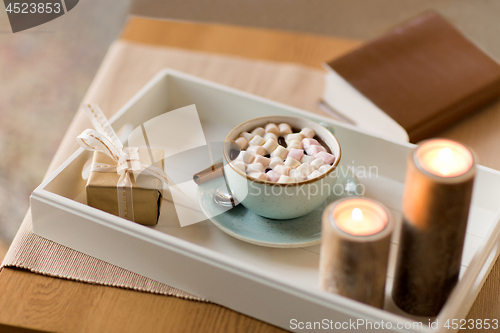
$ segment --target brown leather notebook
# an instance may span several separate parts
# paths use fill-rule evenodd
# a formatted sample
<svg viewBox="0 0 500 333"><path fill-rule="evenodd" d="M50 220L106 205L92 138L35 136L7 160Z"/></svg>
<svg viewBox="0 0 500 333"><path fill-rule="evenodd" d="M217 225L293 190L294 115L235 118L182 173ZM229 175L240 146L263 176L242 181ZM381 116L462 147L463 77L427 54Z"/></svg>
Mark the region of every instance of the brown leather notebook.
<svg viewBox="0 0 500 333"><path fill-rule="evenodd" d="M451 24L435 12L427 12L393 29L383 36L369 42L351 53L326 64L336 72L367 98L401 125L408 133L412 142L416 142L434 136L440 131L500 96L500 65L471 42Z"/></svg>

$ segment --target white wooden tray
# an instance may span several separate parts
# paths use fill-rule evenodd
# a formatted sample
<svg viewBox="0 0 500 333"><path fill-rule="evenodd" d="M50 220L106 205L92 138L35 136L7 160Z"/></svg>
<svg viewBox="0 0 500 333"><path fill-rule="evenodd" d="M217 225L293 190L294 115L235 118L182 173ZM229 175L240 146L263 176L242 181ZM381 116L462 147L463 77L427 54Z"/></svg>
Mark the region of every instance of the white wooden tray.
<svg viewBox="0 0 500 333"><path fill-rule="evenodd" d="M380 310L340 296L324 292L318 288L319 246L291 249L266 248L242 242L223 233L208 220L182 229L179 225L174 207L167 194L163 203L159 225L151 228L136 224L85 205L85 182L81 177L82 168L90 153L80 149L32 193L31 202L34 233L100 259L286 329L300 331L298 323L331 321L341 323L362 319L378 323L384 321L385 327L376 331L399 332L448 332L443 326L447 319L461 319L466 316L499 253L500 215L500 172L483 167L478 170L462 262L461 280L438 317L439 326L437 330L418 323L398 311L391 302L390 295L397 243L393 242L387 285L386 309ZM270 114L297 115L331 124L342 146L344 165L357 167L378 166L378 177L359 179L366 187L366 196L379 200L392 209L399 220L406 156L413 145L361 132L352 126L338 123L332 120L171 70L164 70L157 75L111 119L116 130L129 123L138 126L157 115L191 104L196 104L207 142L221 142L234 126L248 119Z"/></svg>

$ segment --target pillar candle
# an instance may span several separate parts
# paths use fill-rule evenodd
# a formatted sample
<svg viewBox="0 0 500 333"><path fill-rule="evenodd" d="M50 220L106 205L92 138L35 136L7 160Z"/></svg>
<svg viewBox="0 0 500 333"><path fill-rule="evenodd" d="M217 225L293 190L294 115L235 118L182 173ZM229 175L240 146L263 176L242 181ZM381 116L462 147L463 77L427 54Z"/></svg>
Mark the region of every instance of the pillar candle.
<svg viewBox="0 0 500 333"><path fill-rule="evenodd" d="M430 317L437 316L455 285L458 281L463 247L474 179L476 170L474 155L463 145L457 142L445 139L427 140L409 154L407 162L407 169L403 199L403 222L399 245L398 258L392 296L396 305L409 314Z"/></svg>
<svg viewBox="0 0 500 333"><path fill-rule="evenodd" d="M322 239L320 257L320 287L324 290L335 293L379 308L383 308L391 236L394 228L394 220L389 210L381 204L373 200L361 198L345 198L328 205L322 216Z"/></svg>

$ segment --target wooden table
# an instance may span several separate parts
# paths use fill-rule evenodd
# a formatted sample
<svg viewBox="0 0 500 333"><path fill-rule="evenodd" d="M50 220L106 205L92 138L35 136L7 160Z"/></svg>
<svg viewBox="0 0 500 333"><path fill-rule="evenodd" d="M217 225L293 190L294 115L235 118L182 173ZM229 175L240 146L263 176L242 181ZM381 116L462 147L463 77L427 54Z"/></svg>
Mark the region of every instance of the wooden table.
<svg viewBox="0 0 500 333"><path fill-rule="evenodd" d="M207 332L241 332L246 331L277 332L282 330L220 306L110 287L100 286L43 276L17 269L5 268L0 273L0 330L23 332L29 329L49 331L94 332L98 331L117 332L159 331L164 332L202 331ZM121 38L129 41L203 51L221 53L249 58L292 62L318 68L324 60L337 56L359 45L360 41L274 31L226 26L169 22L132 18L125 27ZM497 301L500 288L498 262L470 313L469 318L497 318L500 306ZM480 156L496 146L495 136L483 136L478 152ZM500 159L494 157L489 164L500 169ZM57 160L52 163L51 170L61 162ZM446 136L454 137L453 128Z"/></svg>

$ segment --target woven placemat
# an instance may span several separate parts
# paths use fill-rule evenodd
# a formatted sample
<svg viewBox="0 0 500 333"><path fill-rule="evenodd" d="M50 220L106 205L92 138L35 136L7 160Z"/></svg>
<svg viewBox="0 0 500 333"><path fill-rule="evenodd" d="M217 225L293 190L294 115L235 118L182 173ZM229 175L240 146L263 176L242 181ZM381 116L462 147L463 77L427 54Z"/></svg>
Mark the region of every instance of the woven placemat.
<svg viewBox="0 0 500 333"><path fill-rule="evenodd" d="M214 54L209 54L169 48L148 46L117 41L111 47L84 101L98 103L109 117L128 101L138 90L160 70L167 67L175 69L268 98L314 112L321 113L316 104L323 88L324 71L292 64L257 61ZM79 252L36 235L32 232L30 211L28 212L11 246L0 267L15 267L50 276L84 282L129 289L202 301L198 297ZM68 131L49 169L48 175L77 149L76 136L91 125L80 110Z"/></svg>
<svg viewBox="0 0 500 333"><path fill-rule="evenodd" d="M28 212L7 254L2 263L2 267L15 267L25 269L38 274L78 281L141 291L164 295L174 296L192 300L204 301L203 299L185 292L103 261L36 235L32 232L31 221L31 213Z"/></svg>

